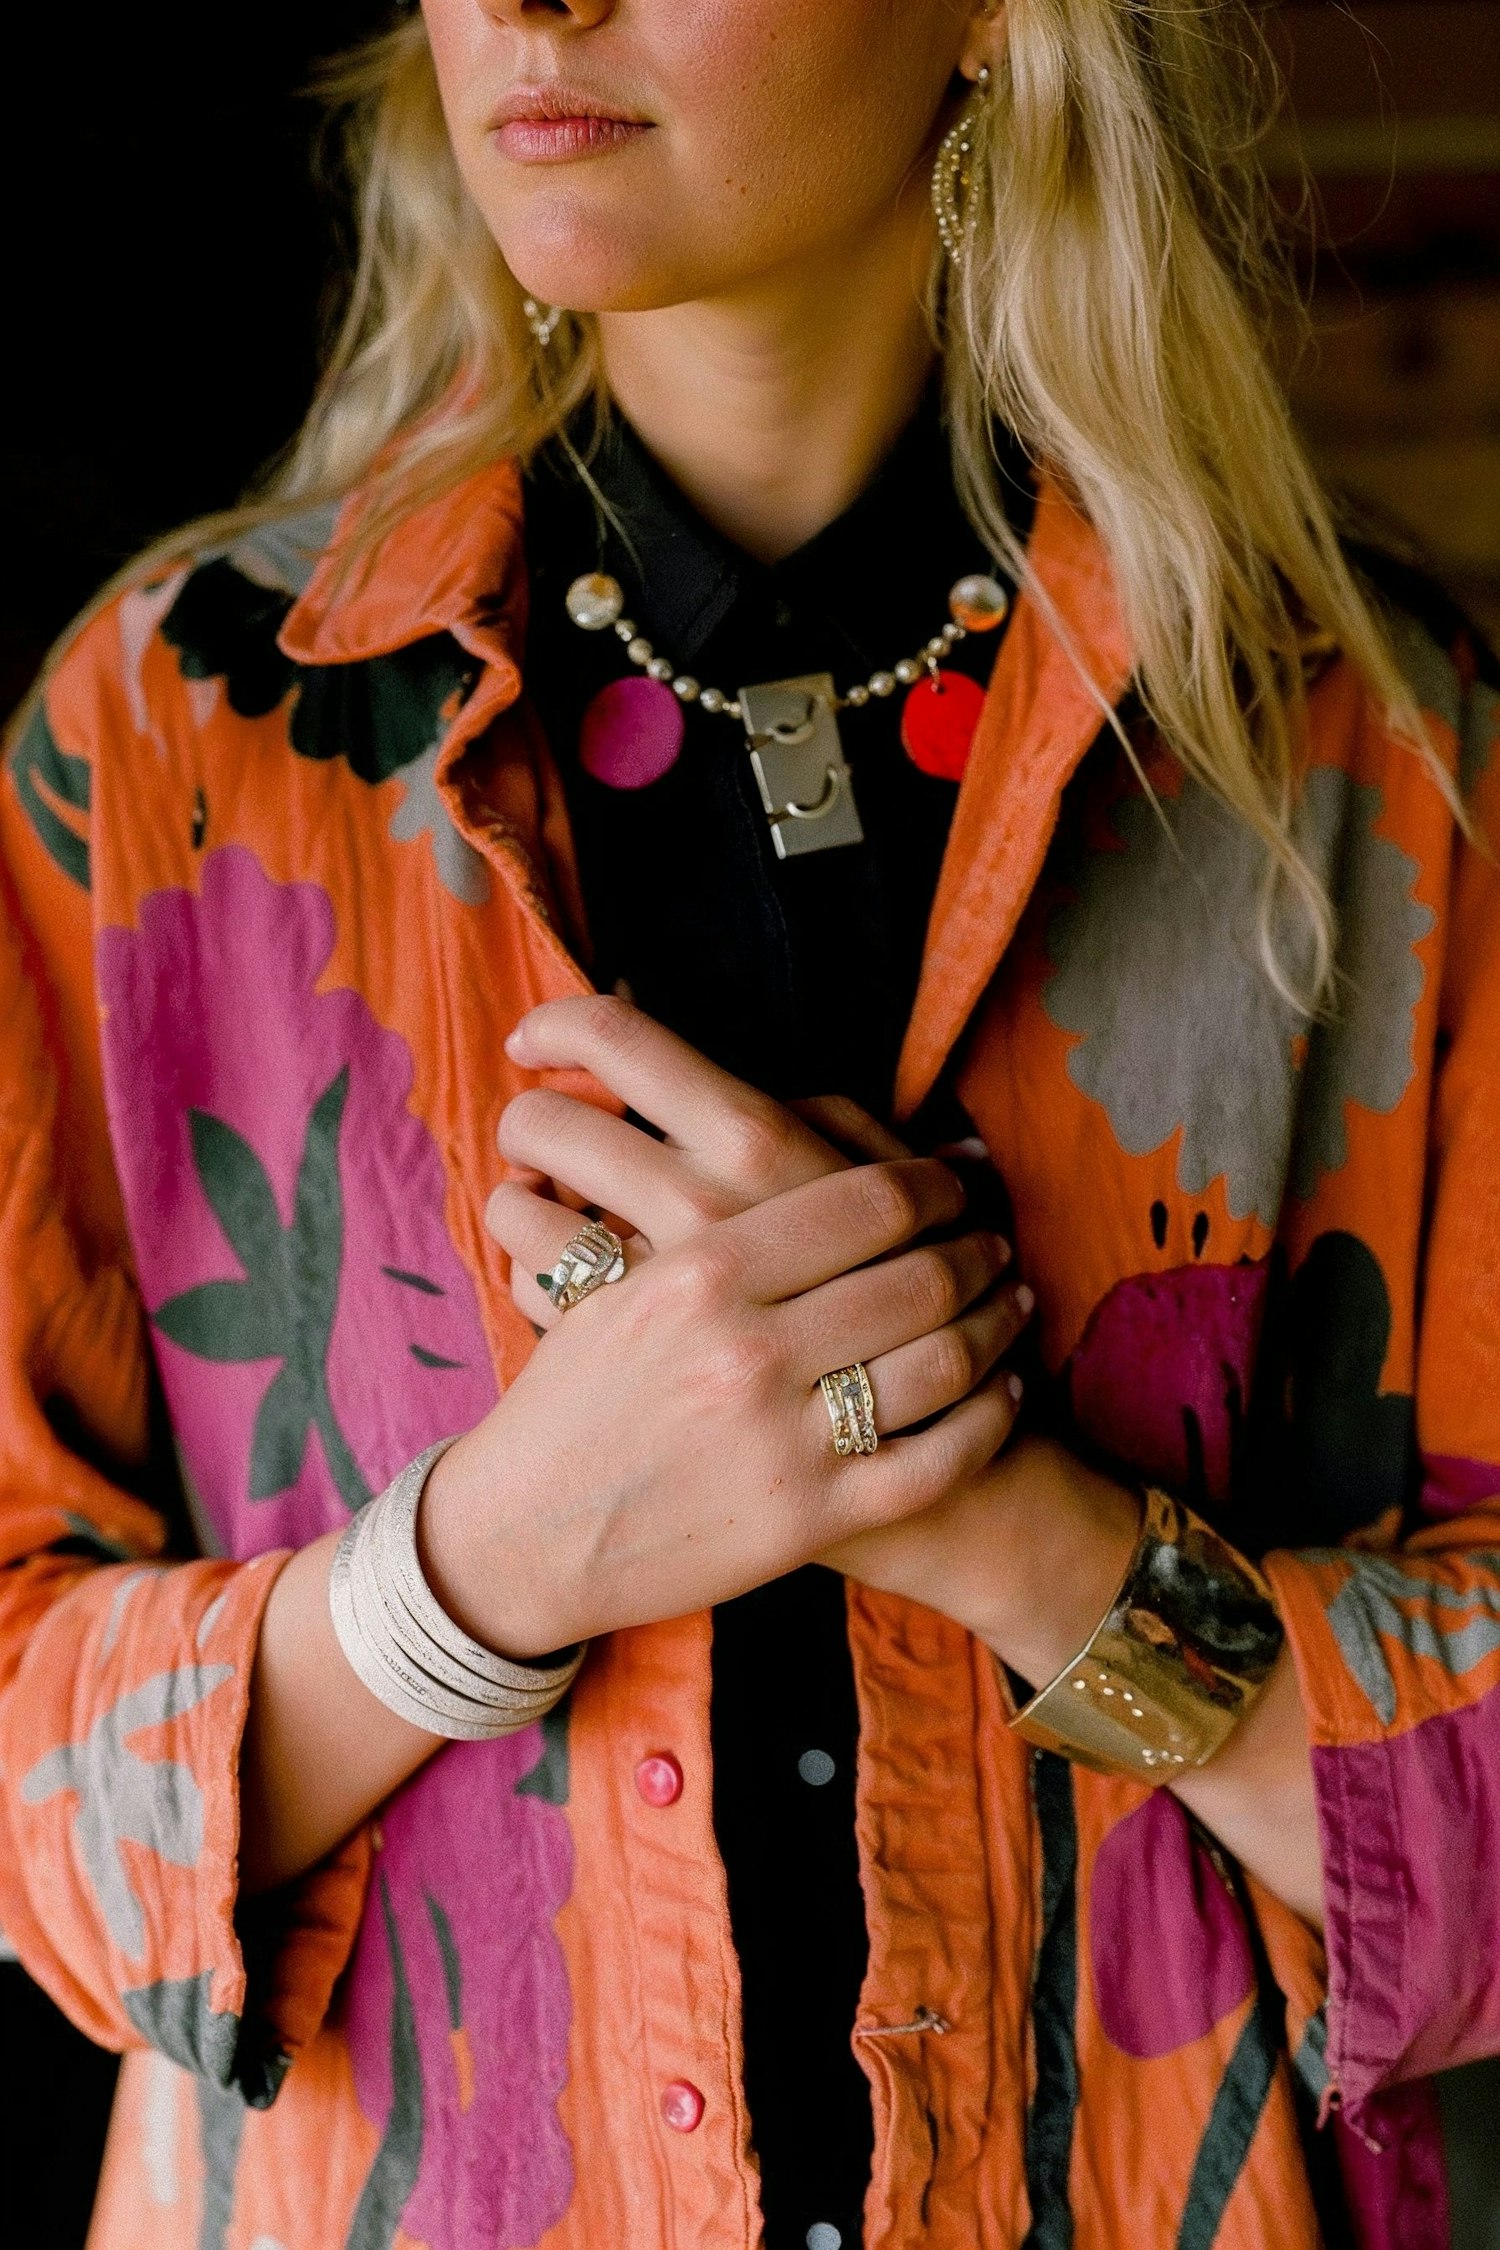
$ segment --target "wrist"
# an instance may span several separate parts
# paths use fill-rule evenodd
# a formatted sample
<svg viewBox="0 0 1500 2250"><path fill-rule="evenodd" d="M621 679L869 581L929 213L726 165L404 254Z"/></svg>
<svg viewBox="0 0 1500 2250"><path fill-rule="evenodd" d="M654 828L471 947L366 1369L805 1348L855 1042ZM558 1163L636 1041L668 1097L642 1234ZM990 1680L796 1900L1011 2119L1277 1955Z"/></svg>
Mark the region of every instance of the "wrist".
<svg viewBox="0 0 1500 2250"><path fill-rule="evenodd" d="M521 1662L533 1662L591 1636L562 1614L554 1582L538 1569L522 1537L498 1537L491 1477L485 1476L479 1452L462 1437L441 1456L426 1481L416 1519L416 1544L422 1571L436 1600L459 1627L496 1653Z"/></svg>
<svg viewBox="0 0 1500 2250"><path fill-rule="evenodd" d="M1026 1448L1025 1475L1008 1478L994 1530L991 1567L986 1574L987 1603L970 1627L1018 1677L1038 1687L1053 1679L1086 1644L1109 1610L1136 1550L1142 1514L1136 1492L1091 1470L1053 1441L1036 1439Z"/></svg>

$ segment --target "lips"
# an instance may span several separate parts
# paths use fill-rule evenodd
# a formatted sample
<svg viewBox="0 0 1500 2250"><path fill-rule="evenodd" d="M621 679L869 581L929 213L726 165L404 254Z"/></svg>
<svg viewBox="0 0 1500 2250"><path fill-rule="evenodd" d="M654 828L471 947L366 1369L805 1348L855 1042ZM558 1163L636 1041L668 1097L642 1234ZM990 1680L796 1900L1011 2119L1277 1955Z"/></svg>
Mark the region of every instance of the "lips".
<svg viewBox="0 0 1500 2250"><path fill-rule="evenodd" d="M556 84L513 88L492 113L491 129L503 154L521 162L556 162L617 149L651 131L651 122L604 98Z"/></svg>

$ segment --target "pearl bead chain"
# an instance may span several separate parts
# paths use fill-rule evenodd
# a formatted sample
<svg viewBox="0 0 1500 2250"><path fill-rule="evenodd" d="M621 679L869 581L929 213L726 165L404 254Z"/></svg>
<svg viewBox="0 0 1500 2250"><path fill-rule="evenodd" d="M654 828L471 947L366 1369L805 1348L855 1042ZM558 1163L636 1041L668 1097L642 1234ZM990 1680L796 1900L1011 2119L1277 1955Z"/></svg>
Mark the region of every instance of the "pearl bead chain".
<svg viewBox="0 0 1500 2250"><path fill-rule="evenodd" d="M743 715L739 700L716 687L704 687L689 674L681 673L638 632L635 621L621 614L623 598L617 581L600 572L576 579L567 591L566 604L571 619L584 630L597 631L611 625L630 662L651 679L668 686L683 704L696 703L703 711L739 720ZM903 657L890 669L877 670L836 699L834 709L863 708L873 699L889 698L899 686L913 686L926 673L936 679L942 658L971 631L988 631L1001 624L1009 606L1009 595L998 581L980 573L959 580L949 596L954 615L914 656Z"/></svg>
<svg viewBox="0 0 1500 2250"><path fill-rule="evenodd" d="M738 699L713 686L703 687L691 675L677 673L669 661L655 653L651 642L638 634L633 620L622 618L615 622L614 632L626 646L627 658L650 678L668 685L683 704L697 703L703 711L739 720L743 714ZM951 622L927 642L919 658L903 658L890 670L876 670L866 682L855 684L836 701L835 709L862 708L873 698L889 698L899 684L913 685L925 671L935 674L940 660L966 633L966 628Z"/></svg>

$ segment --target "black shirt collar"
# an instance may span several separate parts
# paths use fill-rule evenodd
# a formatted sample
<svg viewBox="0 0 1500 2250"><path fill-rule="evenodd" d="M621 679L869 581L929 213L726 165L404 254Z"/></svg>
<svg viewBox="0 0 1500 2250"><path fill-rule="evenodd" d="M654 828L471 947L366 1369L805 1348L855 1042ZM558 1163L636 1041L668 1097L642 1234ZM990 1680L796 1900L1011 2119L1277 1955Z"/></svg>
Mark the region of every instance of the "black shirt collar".
<svg viewBox="0 0 1500 2250"><path fill-rule="evenodd" d="M842 514L794 552L772 566L757 562L701 517L623 418L610 417L587 470L606 506L595 505L595 552L578 554L577 572L597 567L619 578L629 613L678 667L687 668L742 598L769 617L816 611L833 633L829 661L879 666L906 652L914 596L932 607L931 633L946 621L946 590L961 574L989 566L954 492L948 436L942 420L938 385L933 383L873 479ZM1013 439L1001 431L996 451L1010 520L1024 541L1035 504L1031 473ZM558 447L544 466L577 491L577 471Z"/></svg>

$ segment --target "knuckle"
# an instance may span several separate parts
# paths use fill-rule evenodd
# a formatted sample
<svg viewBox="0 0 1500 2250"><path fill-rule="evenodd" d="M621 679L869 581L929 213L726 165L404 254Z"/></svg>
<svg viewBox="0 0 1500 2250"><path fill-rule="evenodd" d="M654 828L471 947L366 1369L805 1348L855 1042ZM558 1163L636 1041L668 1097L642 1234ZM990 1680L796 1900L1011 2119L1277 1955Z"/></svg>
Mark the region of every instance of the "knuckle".
<svg viewBox="0 0 1500 2250"><path fill-rule="evenodd" d="M675 1191L687 1217L698 1226L708 1226L735 1215L740 1207L737 1201L710 1182L699 1179L693 1179L678 1184Z"/></svg>
<svg viewBox="0 0 1500 2250"><path fill-rule="evenodd" d="M753 1189L763 1189L777 1177L783 1165L788 1144L787 1120L774 1103L753 1101L736 1104L725 1122L725 1153L733 1177Z"/></svg>
<svg viewBox="0 0 1500 2250"><path fill-rule="evenodd" d="M902 1240L915 1231L921 1217L914 1185L903 1172L885 1165L868 1168L859 1175L865 1210L873 1229L882 1239Z"/></svg>
<svg viewBox="0 0 1500 2250"><path fill-rule="evenodd" d="M912 1258L908 1275L912 1312L925 1328L939 1328L950 1322L960 1308L960 1293L957 1277L950 1258L941 1251L936 1249L917 1253Z"/></svg>
<svg viewBox="0 0 1500 2250"><path fill-rule="evenodd" d="M713 1339L707 1365L714 1389L721 1397L740 1398L759 1393L771 1372L775 1357L772 1341L763 1331L751 1325L740 1323Z"/></svg>
<svg viewBox="0 0 1500 2250"><path fill-rule="evenodd" d="M600 1048L618 1053L635 1044L639 1037L643 1019L637 1010L614 994L593 995L581 1004L581 1028L588 1039Z"/></svg>
<svg viewBox="0 0 1500 2250"><path fill-rule="evenodd" d="M659 1285L673 1296L679 1308L690 1320L697 1321L711 1316L725 1299L729 1285L728 1261L721 1246L710 1241L694 1241L658 1263Z"/></svg>
<svg viewBox="0 0 1500 2250"><path fill-rule="evenodd" d="M510 1155L531 1144L544 1129L557 1097L543 1088L530 1088L516 1095L507 1105L501 1116L498 1139L501 1153Z"/></svg>
<svg viewBox="0 0 1500 2250"><path fill-rule="evenodd" d="M949 1327L933 1338L930 1346L933 1376L943 1395L950 1398L963 1395L971 1388L979 1372L978 1358L971 1338L959 1327Z"/></svg>

